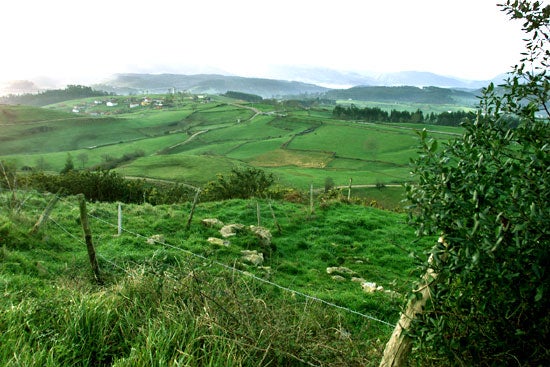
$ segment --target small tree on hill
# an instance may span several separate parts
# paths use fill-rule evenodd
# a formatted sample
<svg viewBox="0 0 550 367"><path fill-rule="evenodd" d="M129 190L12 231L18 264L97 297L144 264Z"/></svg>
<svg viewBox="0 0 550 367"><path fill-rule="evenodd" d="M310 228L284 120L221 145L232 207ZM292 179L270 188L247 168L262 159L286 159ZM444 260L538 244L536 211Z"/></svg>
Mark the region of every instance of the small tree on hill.
<svg viewBox="0 0 550 367"><path fill-rule="evenodd" d="M68 153L67 156L65 164L63 168L60 172L61 174L65 174L73 170L74 170L74 163L72 157L70 153Z"/></svg>
<svg viewBox="0 0 550 367"><path fill-rule="evenodd" d="M430 286L432 297L421 316L413 324L412 334L421 355L433 357L440 365L494 365L535 366L550 365L550 237L550 116L548 108L550 82L547 70L549 63L549 30L550 6L524 0L509 1L501 7L511 18L523 20L523 29L529 36L523 58L510 74L505 84L499 89L491 85L483 91L477 119L463 123L465 131L462 137L438 149L437 141L429 139L425 131L421 133L422 148L419 157L414 163L414 173L418 179L418 185L408 187L408 197L413 204L413 220L420 234L441 235L446 239L433 252L433 261L424 263L424 270L431 269L439 276Z"/></svg>

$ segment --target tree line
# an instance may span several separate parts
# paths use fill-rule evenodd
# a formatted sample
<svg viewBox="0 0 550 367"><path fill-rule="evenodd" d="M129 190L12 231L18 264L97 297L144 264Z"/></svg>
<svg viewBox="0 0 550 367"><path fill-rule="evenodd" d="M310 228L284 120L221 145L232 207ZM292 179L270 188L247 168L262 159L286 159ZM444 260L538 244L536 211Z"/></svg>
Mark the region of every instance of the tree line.
<svg viewBox="0 0 550 367"><path fill-rule="evenodd" d="M461 111L436 113L425 114L419 109L413 112L407 111L400 111L393 109L389 112L377 107L370 107L360 108L353 104L346 107L338 105L333 109L333 117L346 120L358 120L370 122L394 122L417 123L426 123L439 125L458 126L464 122L469 121L473 121L476 117L476 113L472 112Z"/></svg>

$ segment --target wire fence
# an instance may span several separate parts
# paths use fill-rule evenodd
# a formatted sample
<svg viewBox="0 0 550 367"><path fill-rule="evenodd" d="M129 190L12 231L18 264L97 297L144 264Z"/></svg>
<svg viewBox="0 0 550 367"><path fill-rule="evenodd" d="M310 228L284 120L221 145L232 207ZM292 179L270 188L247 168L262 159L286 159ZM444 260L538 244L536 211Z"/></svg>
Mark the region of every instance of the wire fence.
<svg viewBox="0 0 550 367"><path fill-rule="evenodd" d="M100 223L145 240L149 243L172 249L190 256L207 262L220 268L231 271L233 273L279 289L294 295L300 296L307 300L315 301L330 307L341 310L350 314L356 315L383 325L392 329L395 325L374 316L351 309L303 292L282 285L260 277L249 272L196 253L181 247L176 246L164 240L161 241L123 227L121 228L118 223L114 224L93 214L88 211L87 216ZM50 215L48 219L65 234L84 246L86 245L82 238L82 233L76 234ZM98 253L97 256L105 263L129 275L128 270ZM71 207L75 207L75 203L68 200L60 196L56 197Z"/></svg>

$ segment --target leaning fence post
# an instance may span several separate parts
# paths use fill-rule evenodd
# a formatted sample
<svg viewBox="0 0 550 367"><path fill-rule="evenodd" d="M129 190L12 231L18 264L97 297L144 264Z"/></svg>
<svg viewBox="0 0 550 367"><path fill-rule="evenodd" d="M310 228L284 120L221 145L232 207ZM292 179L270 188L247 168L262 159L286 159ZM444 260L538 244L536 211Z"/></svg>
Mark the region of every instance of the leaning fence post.
<svg viewBox="0 0 550 367"><path fill-rule="evenodd" d="M197 204L199 195L201 190L199 189L201 188L197 188L193 203L191 211L189 215L187 223L185 228L188 229L190 228L191 223L194 213L196 205Z"/></svg>
<svg viewBox="0 0 550 367"><path fill-rule="evenodd" d="M415 292L419 294L419 297L415 297L408 302L405 312L401 314L399 319L389 340L386 345L382 359L378 367L400 367L405 365L412 346L412 340L407 334L410 328L412 322L417 315L422 313L425 305L431 296L431 288L432 284L437 278L438 274L434 272L432 268L428 268L422 279L422 285ZM447 247L447 244L441 236L438 242ZM433 259L433 253L428 260L431 265ZM442 261L446 261L446 254L443 254Z"/></svg>
<svg viewBox="0 0 550 367"><path fill-rule="evenodd" d="M95 252L92 241L92 236L88 221L86 206L86 201L84 195L80 194L79 196L80 216L82 226L85 238L86 245L90 263L94 274L95 279L98 284L103 284L100 276L99 267L96 257Z"/></svg>
<svg viewBox="0 0 550 367"><path fill-rule="evenodd" d="M42 225L48 218L55 205L59 199L58 193L54 195L54 196L40 216L38 220L30 231L31 232L28 233L33 234L37 233Z"/></svg>

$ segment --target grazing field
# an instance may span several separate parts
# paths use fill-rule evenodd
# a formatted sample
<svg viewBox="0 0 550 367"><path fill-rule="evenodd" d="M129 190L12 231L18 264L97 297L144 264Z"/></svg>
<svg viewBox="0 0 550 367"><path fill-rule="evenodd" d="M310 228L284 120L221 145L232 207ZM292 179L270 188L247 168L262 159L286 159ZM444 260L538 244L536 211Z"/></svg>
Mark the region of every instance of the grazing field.
<svg viewBox="0 0 550 367"><path fill-rule="evenodd" d="M416 131L425 128L431 131L432 136L442 141L451 139L461 128L406 124L380 124L335 120L326 106L308 109L263 103L240 104L227 98L214 96L203 100L189 97L176 101L172 107L135 105L129 110L124 104L131 100L117 97L116 106L95 105L93 100L70 101L42 108L2 106L0 158L13 162L20 169L24 167L59 172L70 156L77 168L90 168L102 165L112 168L124 175L171 180L201 186L220 173L225 173L237 166L249 166L261 168L274 174L278 183L303 190L313 184L317 188L323 187L325 180L332 179L339 185L346 185L352 178L354 185L400 184L409 181L409 159L415 156L418 143ZM87 113L68 113L73 106L82 106ZM162 95L150 100L160 104Z"/></svg>

